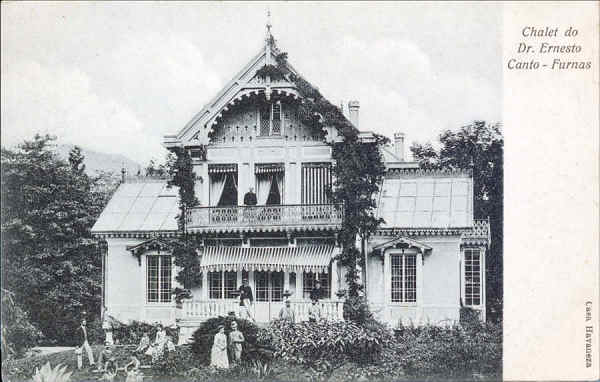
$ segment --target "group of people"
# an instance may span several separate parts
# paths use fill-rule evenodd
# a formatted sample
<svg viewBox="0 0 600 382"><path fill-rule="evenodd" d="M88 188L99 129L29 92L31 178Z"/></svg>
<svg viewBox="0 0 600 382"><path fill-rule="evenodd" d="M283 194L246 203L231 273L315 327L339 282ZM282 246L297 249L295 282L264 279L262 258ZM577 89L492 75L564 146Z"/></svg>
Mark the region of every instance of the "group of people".
<svg viewBox="0 0 600 382"><path fill-rule="evenodd" d="M217 332L214 337L213 343L210 356L210 366L221 369L226 369L230 367L230 358L232 365L240 364L243 344L245 339L242 333L238 329L237 323L235 320L231 322L231 330L228 337L225 333L225 327L220 325Z"/></svg>
<svg viewBox="0 0 600 382"><path fill-rule="evenodd" d="M100 379L105 380L112 381L119 371L124 371L127 376L126 382L135 382L142 379L140 368L141 363L139 359L149 355L154 363L163 354L166 348L169 353L175 350L175 345L171 336L167 335L164 327L160 324L157 325L156 335L155 340L151 343L148 331L144 332L138 345L129 358L129 363L120 369L114 355L114 345L111 337L105 340L105 347L100 351L97 362L94 361L94 356L88 340L87 321L83 319L77 333L80 346L76 348L78 370L83 367L83 351L87 353L88 360L91 368L96 367L96 371L103 373Z"/></svg>

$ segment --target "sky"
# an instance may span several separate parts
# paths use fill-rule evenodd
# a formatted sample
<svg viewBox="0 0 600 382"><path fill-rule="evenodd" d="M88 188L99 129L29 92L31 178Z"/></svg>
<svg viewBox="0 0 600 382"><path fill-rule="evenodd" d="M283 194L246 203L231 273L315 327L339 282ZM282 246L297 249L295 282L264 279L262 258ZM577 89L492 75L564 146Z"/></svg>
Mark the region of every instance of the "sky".
<svg viewBox="0 0 600 382"><path fill-rule="evenodd" d="M357 99L360 103L360 128L389 136L398 131L405 132L407 143L435 141L442 130L459 128L475 120L500 122L502 107L502 4L465 2L453 3L250 3L75 2L23 3L1 2L1 137L3 146L12 146L39 133L57 135L59 143L72 143L95 151L123 154L143 165L152 158L162 160L166 152L161 144L164 134L175 134L263 47L268 8L271 13L272 32L280 49L288 53L288 61L335 105Z"/></svg>

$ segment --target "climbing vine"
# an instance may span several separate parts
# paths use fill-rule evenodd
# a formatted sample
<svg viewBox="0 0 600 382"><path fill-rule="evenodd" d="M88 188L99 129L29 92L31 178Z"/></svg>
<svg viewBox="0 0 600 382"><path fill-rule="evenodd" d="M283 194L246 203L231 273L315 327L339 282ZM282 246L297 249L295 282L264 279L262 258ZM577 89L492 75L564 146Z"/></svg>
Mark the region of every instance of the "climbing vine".
<svg viewBox="0 0 600 382"><path fill-rule="evenodd" d="M376 231L383 219L376 217L376 204L374 196L378 192L385 173L385 167L380 147L389 141L385 136L375 135L373 141L361 142L358 137L358 130L349 122L340 109L329 102L318 90L302 77L290 71L286 65L287 53L281 53L276 57L277 66L264 66L257 72L261 75L268 75L272 78L284 78L294 83L303 98L303 102L299 106L299 114L303 123L314 127L333 126L343 135L343 141L331 143L334 165L332 170L335 179L332 189L328 191L334 202L344 204L344 220L339 236L342 252L338 259L347 269L346 278L349 288L348 293L350 297L357 297L363 288L358 281L357 265L365 267L363 254L354 247L358 235L365 240Z"/></svg>
<svg viewBox="0 0 600 382"><path fill-rule="evenodd" d="M186 231L186 213L188 209L199 204L194 192L195 180L195 174L193 170L192 160L187 150L183 148L173 148L172 153L167 162L170 179L168 183L169 187L178 186L179 200L179 214L177 215L178 227L180 234L180 238L171 241L172 255L176 265L181 269L176 277L177 281L185 286L183 288L192 288L201 284L201 276L198 271L199 265L197 251L197 246L195 240L188 238Z"/></svg>

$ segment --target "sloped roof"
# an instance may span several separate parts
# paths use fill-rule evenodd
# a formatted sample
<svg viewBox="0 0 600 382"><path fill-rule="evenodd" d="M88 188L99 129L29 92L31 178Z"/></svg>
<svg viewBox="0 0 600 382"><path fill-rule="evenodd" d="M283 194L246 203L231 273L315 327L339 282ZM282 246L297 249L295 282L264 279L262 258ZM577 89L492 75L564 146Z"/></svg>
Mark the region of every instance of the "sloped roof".
<svg viewBox="0 0 600 382"><path fill-rule="evenodd" d="M121 183L112 197L91 230L92 234L123 232L140 232L177 231L176 217L178 213L178 191L176 187L168 188L166 180L140 178L137 182Z"/></svg>
<svg viewBox="0 0 600 382"><path fill-rule="evenodd" d="M401 170L385 177L378 201L378 216L386 221L380 228L448 228L471 227L473 223L473 192L472 179L468 173L436 171Z"/></svg>

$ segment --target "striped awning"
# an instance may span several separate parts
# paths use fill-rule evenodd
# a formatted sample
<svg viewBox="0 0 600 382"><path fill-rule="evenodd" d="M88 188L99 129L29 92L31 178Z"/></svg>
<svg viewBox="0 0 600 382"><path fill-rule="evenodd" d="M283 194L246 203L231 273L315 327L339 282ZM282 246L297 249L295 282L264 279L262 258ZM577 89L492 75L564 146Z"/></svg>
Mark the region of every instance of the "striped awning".
<svg viewBox="0 0 600 382"><path fill-rule="evenodd" d="M279 271L298 272L327 273L334 251L334 245L323 245L325 246L286 247L204 247L200 264L201 269L207 271L236 271L240 270L253 271Z"/></svg>
<svg viewBox="0 0 600 382"><path fill-rule="evenodd" d="M255 174L277 173L284 172L284 164L282 163L262 163L260 164L255 164Z"/></svg>
<svg viewBox="0 0 600 382"><path fill-rule="evenodd" d="M209 174L226 173L233 173L237 172L237 164L209 164L208 170Z"/></svg>

